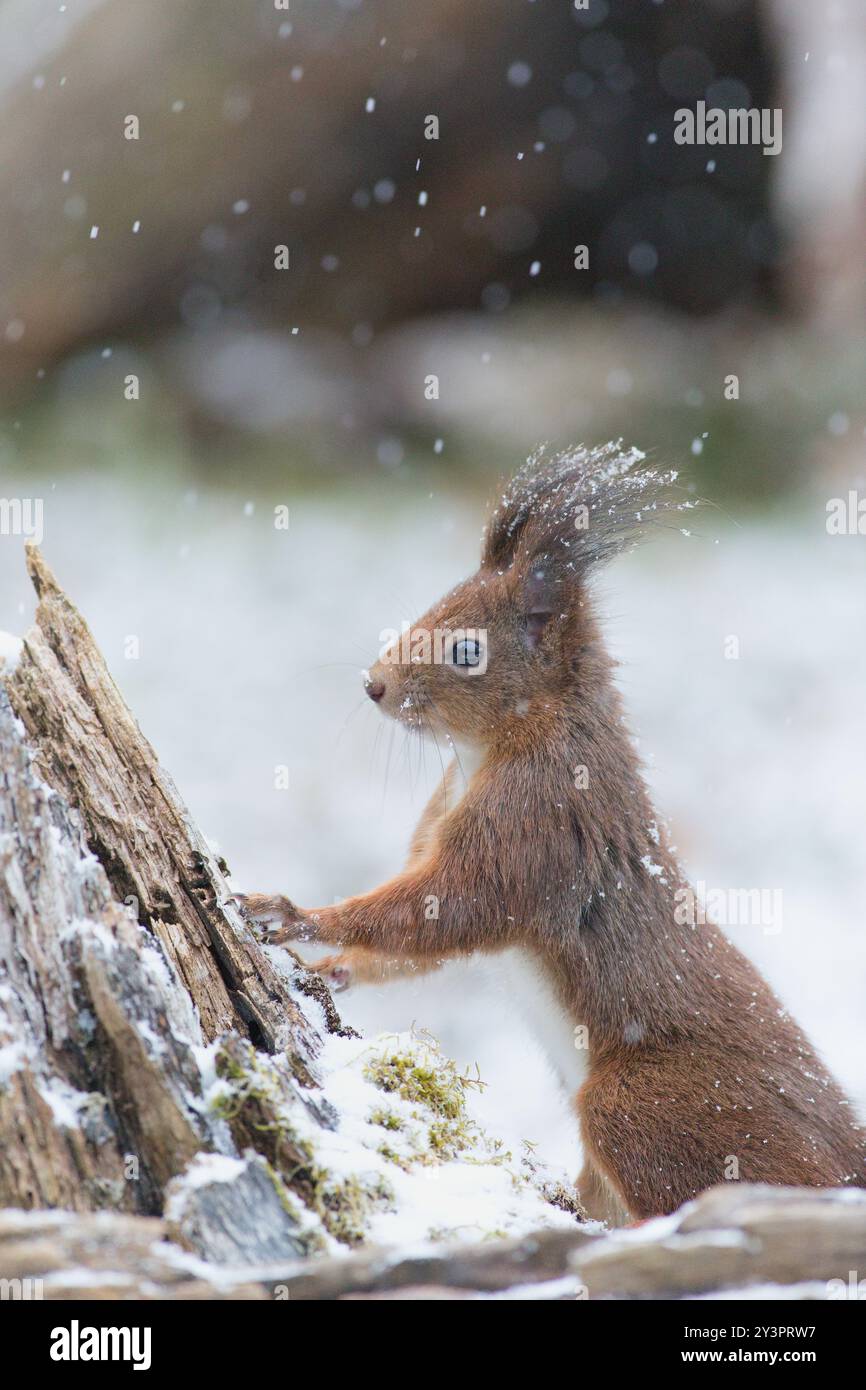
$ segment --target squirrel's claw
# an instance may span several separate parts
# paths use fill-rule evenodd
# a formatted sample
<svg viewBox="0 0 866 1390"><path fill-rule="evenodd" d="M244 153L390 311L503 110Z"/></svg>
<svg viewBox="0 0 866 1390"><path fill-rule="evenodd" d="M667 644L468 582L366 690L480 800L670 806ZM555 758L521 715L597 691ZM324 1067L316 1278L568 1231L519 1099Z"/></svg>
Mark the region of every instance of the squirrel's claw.
<svg viewBox="0 0 866 1390"><path fill-rule="evenodd" d="M268 942L277 944L304 935L304 921L301 913L291 900L281 895L251 894L234 894L233 898L239 905L246 920Z"/></svg>

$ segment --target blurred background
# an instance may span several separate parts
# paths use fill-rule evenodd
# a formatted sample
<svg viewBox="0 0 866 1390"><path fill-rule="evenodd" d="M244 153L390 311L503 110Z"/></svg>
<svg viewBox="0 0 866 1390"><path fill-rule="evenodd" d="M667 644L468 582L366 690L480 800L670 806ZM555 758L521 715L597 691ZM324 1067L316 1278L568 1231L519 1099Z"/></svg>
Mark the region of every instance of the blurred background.
<svg viewBox="0 0 866 1390"><path fill-rule="evenodd" d="M707 504L689 526L617 564L598 592L649 778L692 876L714 887L783 890L783 930L737 932L862 1105L866 1102L863 828L866 824L864 536L827 534L826 502L866 486L866 9L856 0L590 0L585 10L566 0L184 0L0 0L0 498L42 500L45 555L89 620L127 699L207 834L219 843L241 885L319 904L371 886L396 870L439 767L433 752L407 742L363 700L359 672L376 654L381 630L411 619L474 565L486 501L537 441L596 443L619 435L670 465ZM533 1041L520 1027L493 963L454 966L420 981L342 995L346 1016L370 1030L425 1026L488 1079L482 1112L513 1144L532 1140L542 1156L576 1171L574 1124ZM673 113L702 100L715 107L781 108L784 145L776 157L755 146L677 146ZM0 538L0 626L21 633L33 614L19 536L5 520Z"/></svg>

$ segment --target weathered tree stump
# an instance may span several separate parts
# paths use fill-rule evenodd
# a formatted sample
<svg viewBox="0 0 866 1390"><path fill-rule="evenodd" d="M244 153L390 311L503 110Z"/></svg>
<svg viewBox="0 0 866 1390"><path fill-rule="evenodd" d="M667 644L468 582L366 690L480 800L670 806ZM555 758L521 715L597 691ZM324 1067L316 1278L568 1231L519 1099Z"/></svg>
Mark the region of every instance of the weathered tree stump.
<svg viewBox="0 0 866 1390"><path fill-rule="evenodd" d="M28 547L27 562L39 599L35 625L26 637L19 661L0 688L0 1206L161 1214L167 1185L201 1152L237 1153L229 1126L204 1103L201 1060L203 1049L216 1041L218 1059L241 1044L273 1056L260 1121L268 1125L267 1107L298 1106L328 1126L334 1118L318 1096L314 1068L321 1037L238 913L223 873L117 690L86 624L58 585L35 547ZM297 963L294 982L319 1000L329 1027L342 1026L326 987ZM200 1253L224 1247L214 1219L199 1211ZM262 1231L250 1237L248 1256L260 1251ZM284 1253L297 1253L301 1245L293 1238L283 1243Z"/></svg>
<svg viewBox="0 0 866 1390"><path fill-rule="evenodd" d="M288 990L241 919L222 872L120 694L83 618L63 593L34 544L27 546L27 563L39 600L35 627L26 637L22 659L7 682L10 700L30 739L37 774L80 814L89 846L105 869L115 898L131 908L139 922L158 937L198 1011L206 1042L232 1028L272 1051L292 1049L299 1076L309 1081L305 1066L315 1051L315 1038Z"/></svg>

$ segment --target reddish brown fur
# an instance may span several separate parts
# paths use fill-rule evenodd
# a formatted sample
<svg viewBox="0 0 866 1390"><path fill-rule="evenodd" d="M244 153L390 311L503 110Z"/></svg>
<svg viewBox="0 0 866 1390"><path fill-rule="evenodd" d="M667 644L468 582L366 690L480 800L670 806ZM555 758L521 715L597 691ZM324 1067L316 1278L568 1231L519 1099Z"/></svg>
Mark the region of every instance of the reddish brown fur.
<svg viewBox="0 0 866 1390"><path fill-rule="evenodd" d="M610 450L531 468L505 498L490 528L481 569L425 614L415 631L487 629L488 671L467 675L451 666L379 661L369 675L386 686L380 705L391 718L477 752L480 763L456 807L452 795L461 777L457 761L424 813L405 870L376 890L334 906L302 911L284 899L257 895L247 900L252 916L277 915L283 924L275 939L303 937L347 948L323 966L336 982L435 968L444 958L518 945L533 952L574 1023L589 1030L589 1074L576 1100L588 1160L579 1187L594 1213L639 1218L666 1212L727 1175L735 1158L741 1180L819 1186L866 1182L862 1134L845 1096L753 965L714 926L677 923L675 893L685 885L644 788L586 586L589 566L622 544L634 500L607 489ZM577 497L589 498L591 542L575 542L567 511ZM588 789L575 787L576 766L588 768ZM437 921L424 911L431 897L439 901Z"/></svg>

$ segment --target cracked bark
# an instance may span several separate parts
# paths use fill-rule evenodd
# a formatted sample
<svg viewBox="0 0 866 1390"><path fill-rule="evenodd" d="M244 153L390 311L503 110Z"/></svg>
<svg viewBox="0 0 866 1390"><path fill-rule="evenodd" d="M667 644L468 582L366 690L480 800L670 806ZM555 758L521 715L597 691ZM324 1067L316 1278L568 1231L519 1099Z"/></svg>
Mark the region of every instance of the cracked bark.
<svg viewBox="0 0 866 1390"><path fill-rule="evenodd" d="M27 566L39 599L35 626L26 636L23 657L7 682L10 701L26 730L38 775L80 814L89 847L104 867L116 901L129 904L140 923L158 938L198 1010L206 1042L233 1028L270 1052L289 1050L299 1078L312 1085L308 1064L316 1049L316 1035L231 901L223 873L120 694L85 621L61 589L38 550L33 544L27 546Z"/></svg>
<svg viewBox="0 0 866 1390"><path fill-rule="evenodd" d="M117 690L84 620L59 586L36 548L29 546L26 560L39 599L34 627L27 633L20 659L0 686L0 1206L161 1214L167 1185L201 1152L232 1149L203 1098L199 1050L217 1039L223 1052L241 1043L274 1054L274 1105L303 1106L318 1124L334 1124L314 1076L321 1036L242 919L230 897L224 875ZM293 983L316 997L329 1030L343 1026L324 983L297 963ZM218 1220L200 1210L200 1223L219 1247ZM264 1235L250 1235L248 1255L254 1255Z"/></svg>

